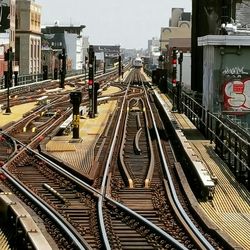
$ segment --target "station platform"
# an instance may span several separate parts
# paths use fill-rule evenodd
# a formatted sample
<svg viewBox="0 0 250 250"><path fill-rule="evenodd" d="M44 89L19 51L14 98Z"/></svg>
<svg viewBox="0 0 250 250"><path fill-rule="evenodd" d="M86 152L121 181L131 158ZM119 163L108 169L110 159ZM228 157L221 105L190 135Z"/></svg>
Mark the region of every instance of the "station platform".
<svg viewBox="0 0 250 250"><path fill-rule="evenodd" d="M95 174L97 170L97 167L94 163L94 148L96 143L98 139L101 135L105 128L109 118L115 109L117 101L113 100L109 100L102 104L98 105L98 114L93 118L89 118L86 113L80 120L80 127L79 132L80 140L78 141L72 142L72 132L68 135L64 136L55 136L42 148L43 152L50 155L54 158L64 162L76 171L82 174L90 180L94 180ZM116 87L111 86L104 91L103 90L102 95L109 95L117 92L121 90Z"/></svg>
<svg viewBox="0 0 250 250"><path fill-rule="evenodd" d="M36 213L25 205L22 205L18 198L13 194L0 182L0 249L11 249L14 247L9 242L15 242L18 238L19 242L21 237L22 237L23 242L30 241L32 246L36 249L49 249L58 249L57 245L48 233L43 222ZM21 235L22 229L24 230L23 236ZM15 226L17 224L20 226ZM16 235L21 234L18 236Z"/></svg>
<svg viewBox="0 0 250 250"><path fill-rule="evenodd" d="M237 182L227 166L223 162L214 152L214 144L204 138L189 119L183 114L172 112L172 104L166 95L160 93L158 89L154 89L165 104L165 107L171 115L172 122L178 125L179 130L185 135L185 142L190 153L205 165L211 175L215 177L216 182L214 195L212 200L206 201L198 201L194 196L189 197L191 204L194 208L199 210L200 215L204 214L204 218L206 217L209 224L218 231L221 230L231 236L237 244L236 249L249 249L250 243L250 233L248 229L250 226L250 195L249 191ZM72 143L72 135L64 136L56 136L46 143L45 148L46 152L56 158L68 164L77 171L93 179L97 166L93 166L94 156L94 146L97 140L104 130L110 116L116 107L116 101L110 100L105 103L98 106L98 115L94 118L88 118L86 114L80 121L80 135L81 141ZM0 112L0 128L10 122L19 120L27 111L35 107L36 103L29 103L16 106L11 108L12 113L8 116ZM110 86L107 90L103 91L103 95L108 95L119 91L119 88Z"/></svg>
<svg viewBox="0 0 250 250"><path fill-rule="evenodd" d="M208 140L207 141L204 137L187 117L185 114L180 114L172 111L172 104L167 96L163 94L158 90L155 90L166 105L165 107L172 116L174 122L178 124L177 126L185 136L188 150L190 150L193 157L199 159L205 166L213 177L215 177L215 189L213 199L208 201L197 200L193 197L189 197L192 202L197 201L201 213L205 213L208 219L214 223L218 228L218 230L225 232L238 244L237 249L249 249L250 245L250 231L245 229L250 227L250 193L243 185L239 184L227 166L219 157L214 150L215 145ZM191 204L195 207L197 205Z"/></svg>
<svg viewBox="0 0 250 250"><path fill-rule="evenodd" d="M29 102L31 103L27 103L14 106L9 109L11 109L11 113L10 114L6 114L4 109L1 113L0 111L0 128L8 124L8 123L15 122L21 119L26 112L31 110L36 107L36 102Z"/></svg>

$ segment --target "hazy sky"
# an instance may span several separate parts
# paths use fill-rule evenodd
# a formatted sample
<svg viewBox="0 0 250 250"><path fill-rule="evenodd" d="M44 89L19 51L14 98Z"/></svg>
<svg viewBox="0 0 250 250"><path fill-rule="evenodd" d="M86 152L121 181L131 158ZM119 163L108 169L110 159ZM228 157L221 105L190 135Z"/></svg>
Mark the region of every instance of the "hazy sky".
<svg viewBox="0 0 250 250"><path fill-rule="evenodd" d="M147 41L154 37L160 37L160 27L168 26L172 8L179 7L184 8L184 11L189 12L191 11L191 0L105 0L49 0L36 0L36 2L42 6L42 25L52 25L57 19L61 25L78 25L82 24L87 26L84 30L84 35L89 36L90 44L120 45L126 48L147 48Z"/></svg>

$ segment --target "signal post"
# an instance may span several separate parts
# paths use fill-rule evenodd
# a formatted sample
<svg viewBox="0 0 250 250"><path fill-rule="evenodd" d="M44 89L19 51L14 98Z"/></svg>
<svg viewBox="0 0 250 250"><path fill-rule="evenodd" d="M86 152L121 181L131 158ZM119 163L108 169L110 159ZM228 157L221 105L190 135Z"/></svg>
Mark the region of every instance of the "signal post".
<svg viewBox="0 0 250 250"><path fill-rule="evenodd" d="M94 49L92 45L90 45L89 48L89 78L88 83L89 101L89 112L88 114L90 118L94 118L95 116L95 98L97 98L95 94L94 74L95 57L94 53Z"/></svg>
<svg viewBox="0 0 250 250"><path fill-rule="evenodd" d="M121 83L122 67L121 59L121 55L119 55L118 60L119 64L118 71L119 79L119 83Z"/></svg>
<svg viewBox="0 0 250 250"><path fill-rule="evenodd" d="M70 95L71 102L73 105L73 118L72 123L73 137L73 141L77 141L80 140L79 133L79 126L80 122L79 109L82 99L82 93L78 91L74 92L71 92Z"/></svg>
<svg viewBox="0 0 250 250"><path fill-rule="evenodd" d="M61 65L59 75L60 73L60 87L63 88L64 88L64 85L66 73L66 56L67 58L66 54L65 49L64 47L62 50L62 52L63 53L59 54L59 61L61 62L60 65Z"/></svg>
<svg viewBox="0 0 250 250"><path fill-rule="evenodd" d="M179 82L177 82L177 109L180 114L182 111L181 105L182 99L182 67L183 57L183 53L184 52L180 51L178 59L178 64L180 65L179 72Z"/></svg>
<svg viewBox="0 0 250 250"><path fill-rule="evenodd" d="M6 109L5 114L11 114L10 103L10 99L9 95L10 95L9 89L12 84L12 77L13 71L12 66L12 62L14 58L14 53L12 51L12 47L10 47L4 54L4 60L7 61L7 67L8 69L6 73L5 71L5 84L7 88L7 105Z"/></svg>
<svg viewBox="0 0 250 250"><path fill-rule="evenodd" d="M176 47L173 48L172 57L172 85L173 89L172 87L173 97L173 102L172 111L175 112L177 111L177 99L176 95L177 93L176 86L177 82L176 78L177 72L177 51Z"/></svg>

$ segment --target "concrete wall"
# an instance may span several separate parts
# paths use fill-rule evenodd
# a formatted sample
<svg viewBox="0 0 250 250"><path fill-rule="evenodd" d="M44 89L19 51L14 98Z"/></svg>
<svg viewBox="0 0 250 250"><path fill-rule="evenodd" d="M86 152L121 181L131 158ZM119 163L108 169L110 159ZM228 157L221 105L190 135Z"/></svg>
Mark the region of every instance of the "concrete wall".
<svg viewBox="0 0 250 250"><path fill-rule="evenodd" d="M67 51L67 55L68 59L72 61L72 68L73 70L77 70L82 69L83 65L83 61L82 38L75 34L65 32L65 39Z"/></svg>
<svg viewBox="0 0 250 250"><path fill-rule="evenodd" d="M183 87L186 89L191 90L191 53L183 53L182 73L182 77ZM180 66L181 65L177 64L177 81L181 80L180 79ZM179 55L178 56L179 58Z"/></svg>
<svg viewBox="0 0 250 250"><path fill-rule="evenodd" d="M171 27L161 28L161 29L160 48L162 52L166 51L169 44L171 38L191 38L191 27L184 26L182 27Z"/></svg>
<svg viewBox="0 0 250 250"><path fill-rule="evenodd" d="M203 46L203 54L204 58L203 67L203 105L209 110L216 113L220 113L238 115L247 115L250 111L250 66L249 62L250 54L250 36L207 36L199 38L198 42L200 46Z"/></svg>

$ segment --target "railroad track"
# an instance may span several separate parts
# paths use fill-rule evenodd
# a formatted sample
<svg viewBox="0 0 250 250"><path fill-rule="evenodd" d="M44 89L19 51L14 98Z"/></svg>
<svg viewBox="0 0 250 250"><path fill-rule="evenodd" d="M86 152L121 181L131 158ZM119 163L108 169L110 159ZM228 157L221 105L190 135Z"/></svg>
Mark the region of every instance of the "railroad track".
<svg viewBox="0 0 250 250"><path fill-rule="evenodd" d="M117 110L110 116L110 122L96 145L95 152L95 163L99 165L99 175L92 187L43 157L23 144L23 150L18 153L2 168L6 177L4 181L15 193L38 213L44 221L47 229L61 249L200 249L223 249L224 245L219 239L214 239L205 229L198 226L200 222L196 221L189 208L175 172L176 159L171 146L151 97L147 95L147 91L143 86L143 77L134 81L132 75L123 98L117 96L118 100Z"/></svg>
<svg viewBox="0 0 250 250"><path fill-rule="evenodd" d="M10 124L4 128L1 138L3 147L1 166L4 166L1 175L1 179L25 202L30 206L43 218L48 231L62 249L72 248L87 249L102 249L101 237L96 220L95 205L96 196L94 192L84 194L84 191L80 192L72 189L77 184L72 184L72 188L69 188L69 181L64 181L64 177L59 177L55 174L54 184L51 179L53 175L51 170L48 170L45 165L44 160L38 159L35 152L31 153L30 148L35 148L44 137L71 114L71 110L69 100L68 93L57 93L56 100L52 100L48 105L37 107L34 111L27 114L20 121L15 124ZM42 204L46 204L53 211L57 209L59 218L63 214L64 218L60 218L60 223L56 222L59 219L51 219L50 212L46 212ZM66 223L72 232L68 232L63 229ZM61 194L56 190L58 187L66 198L62 198ZM10 171L4 165L9 160ZM5 156L6 151L10 151L9 156ZM86 103L86 95L82 97ZM85 90L83 86L79 86L80 89ZM48 183L44 180L48 177ZM54 196L55 200L51 197L48 195ZM101 87L106 83L102 82ZM57 204L61 202L61 206Z"/></svg>
<svg viewBox="0 0 250 250"><path fill-rule="evenodd" d="M98 227L97 208L97 197L95 193L82 184L75 181L68 175L64 173L54 164L48 161L34 151L25 150L13 158L4 169L4 174L7 177L4 182L7 186L39 215L43 220L48 233L54 238L59 248L64 249L87 249L102 249L102 239ZM23 188L22 193L17 183L23 187ZM50 212L46 211L43 207L47 207ZM36 198L41 204L35 202ZM23 190L27 190L25 194ZM69 231L73 235L71 237ZM68 228L65 231L64 227Z"/></svg>
<svg viewBox="0 0 250 250"><path fill-rule="evenodd" d="M126 207L131 209L142 216L147 222L151 222L185 247L191 249L210 249L222 247L223 243L218 240L212 238L206 230L198 226L199 222L195 220L188 208L188 204L185 200L183 193L176 177L174 177L172 181L171 176L175 176L174 167L177 163L167 136L162 125L157 123L157 129L155 130L156 125L155 118L148 113L156 113L156 108L150 110L148 98L144 99L145 90L140 91L142 97L138 98L139 93L138 88L126 90L128 94L124 97L123 106L120 117L120 127L116 128L117 134L112 134L113 138L117 137L117 141L112 142L107 138L108 143L102 148L110 152L100 153L100 155L108 154L102 184L99 188L102 190L103 194L107 193L107 197L111 197ZM151 241L145 232L149 232L156 236L158 234L152 231L132 216L127 214L116 207L107 212L107 210L103 211L107 224L116 225L114 229L109 225L105 227L110 229L107 233L111 247L119 245L119 249L125 249L130 244L134 244L139 249L159 247L163 249L174 246L165 241L160 234ZM134 242L128 242L128 234L133 238L138 240ZM167 152L168 158L163 157ZM106 207L113 206L107 203ZM139 227L145 229L140 231ZM135 97L135 92L137 92L137 97ZM137 234L139 232L141 239ZM148 103L144 107L144 103ZM158 141L161 137L162 141ZM107 146L111 144L111 148Z"/></svg>
<svg viewBox="0 0 250 250"><path fill-rule="evenodd" d="M145 81L146 83L146 79L145 77L142 73L141 69L136 68L132 68L124 82L127 86L128 84L135 85L142 85Z"/></svg>

